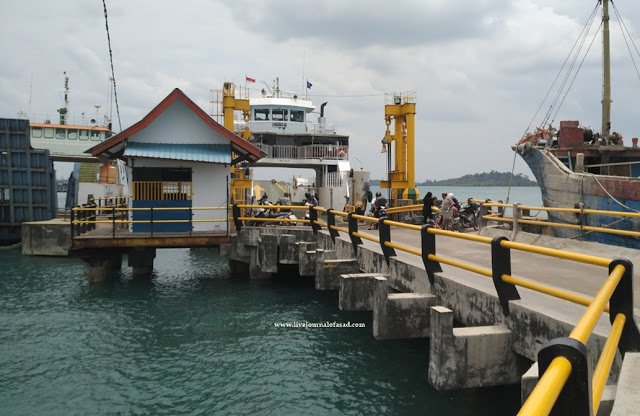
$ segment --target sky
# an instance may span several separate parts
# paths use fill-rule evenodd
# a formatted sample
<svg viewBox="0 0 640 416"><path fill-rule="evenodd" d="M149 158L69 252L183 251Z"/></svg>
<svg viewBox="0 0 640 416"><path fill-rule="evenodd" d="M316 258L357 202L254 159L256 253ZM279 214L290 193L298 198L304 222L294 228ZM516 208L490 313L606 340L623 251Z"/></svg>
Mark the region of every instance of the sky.
<svg viewBox="0 0 640 416"><path fill-rule="evenodd" d="M220 90L225 80L244 85L245 75L256 79L255 93L278 77L283 90L305 94L305 79L313 84L308 96L318 108L325 100L327 122L336 125L339 133L350 135L350 157L352 168L370 170L372 178L386 178L386 156L380 152L385 129L384 116L385 93L413 91L416 95L416 181L450 178L472 173L513 170L514 154L510 147L523 135L592 11L596 0L397 0L393 3L378 1L296 0L248 1L185 0L181 2L160 0L106 0L120 121L111 98L111 71L102 1L70 0L51 2L32 0L4 0L2 8L0 78L0 117L14 117L26 113L32 121L56 120L56 109L63 105L64 71L70 76L70 111L72 120L86 121L112 114L116 133L138 121L175 88L179 88L208 113L213 113L211 90ZM612 57L612 130L620 132L627 143L640 132L635 101L640 94L640 81L616 19L611 20ZM577 77L556 116L556 127L559 120L578 120L599 131L601 91L601 39L596 37ZM635 0L620 0L615 3L636 43L640 47L640 4ZM516 157L514 171L533 177L525 163Z"/></svg>

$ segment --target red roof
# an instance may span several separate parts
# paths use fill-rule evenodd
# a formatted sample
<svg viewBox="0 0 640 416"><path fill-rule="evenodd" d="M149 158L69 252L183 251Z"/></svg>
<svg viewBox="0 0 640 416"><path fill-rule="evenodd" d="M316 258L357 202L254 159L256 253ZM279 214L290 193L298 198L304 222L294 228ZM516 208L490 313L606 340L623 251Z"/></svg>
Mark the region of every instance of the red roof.
<svg viewBox="0 0 640 416"><path fill-rule="evenodd" d="M241 155L234 163L241 160L248 160L255 161L265 156L264 152L230 131L218 123L182 92L179 88L176 88L143 118L132 126L89 149L85 152L95 156L106 155L110 156L114 155L109 150L120 144L130 137L138 133L147 127L164 111L174 102L180 100L196 115L201 119L213 130L229 140L231 142L233 150Z"/></svg>

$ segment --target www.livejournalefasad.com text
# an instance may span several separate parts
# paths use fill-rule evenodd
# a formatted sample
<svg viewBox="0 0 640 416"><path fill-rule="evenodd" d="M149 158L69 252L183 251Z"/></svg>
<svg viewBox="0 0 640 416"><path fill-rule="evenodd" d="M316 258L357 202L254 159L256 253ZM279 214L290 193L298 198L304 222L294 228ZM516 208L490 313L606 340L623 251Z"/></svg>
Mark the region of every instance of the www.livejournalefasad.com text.
<svg viewBox="0 0 640 416"><path fill-rule="evenodd" d="M337 322L335 321L331 322L327 321L323 322L317 322L295 321L293 322L274 322L274 327L279 328L343 328L363 328L366 326L365 323L359 322Z"/></svg>

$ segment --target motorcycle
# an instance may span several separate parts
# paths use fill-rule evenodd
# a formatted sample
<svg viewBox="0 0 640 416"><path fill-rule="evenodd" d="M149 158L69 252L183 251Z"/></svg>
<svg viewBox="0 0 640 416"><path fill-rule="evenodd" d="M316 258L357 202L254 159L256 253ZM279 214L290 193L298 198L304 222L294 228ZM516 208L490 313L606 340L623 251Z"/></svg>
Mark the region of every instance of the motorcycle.
<svg viewBox="0 0 640 416"><path fill-rule="evenodd" d="M374 210L373 214L374 218L386 218L387 216L387 207L386 205L382 205L375 210ZM378 228L378 222L376 221L377 222L373 222L371 227L369 228L372 229L377 230Z"/></svg>
<svg viewBox="0 0 640 416"><path fill-rule="evenodd" d="M479 216L479 205L473 202L468 202L460 208L459 217L459 228L463 231L468 228L473 228L476 232L479 228L478 218Z"/></svg>

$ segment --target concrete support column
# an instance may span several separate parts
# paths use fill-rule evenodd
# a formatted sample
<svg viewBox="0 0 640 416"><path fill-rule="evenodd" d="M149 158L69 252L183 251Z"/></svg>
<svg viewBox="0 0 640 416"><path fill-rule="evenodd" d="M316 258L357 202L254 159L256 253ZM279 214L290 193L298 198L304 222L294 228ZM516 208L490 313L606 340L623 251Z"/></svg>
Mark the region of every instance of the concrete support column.
<svg viewBox="0 0 640 416"><path fill-rule="evenodd" d="M140 278L150 277L153 271L153 261L156 256L156 249L148 247L135 247L129 249L128 256L128 266L132 267L132 270L134 277L142 277Z"/></svg>
<svg viewBox="0 0 640 416"><path fill-rule="evenodd" d="M246 276L250 274L249 272L250 268L248 263L243 262L231 259L229 259L228 262L229 267L231 276L236 277L241 277Z"/></svg>
<svg viewBox="0 0 640 416"><path fill-rule="evenodd" d="M322 268L325 261L332 259L336 259L336 250L329 250L317 248L316 250L315 263L315 271L314 275L317 276Z"/></svg>
<svg viewBox="0 0 640 416"><path fill-rule="evenodd" d="M277 273L278 269L278 236L275 234L263 234L259 237L258 252L258 262L262 272Z"/></svg>
<svg viewBox="0 0 640 416"><path fill-rule="evenodd" d="M296 244L296 236L288 234L281 234L279 242L279 264L297 264L299 255L298 251L298 247Z"/></svg>
<svg viewBox="0 0 640 416"><path fill-rule="evenodd" d="M501 326L486 326L462 328L453 328L453 313L450 309L439 306L431 307L430 322L430 347L428 377L429 382L438 390L444 390L492 386L496 385L515 384L521 381L517 363L517 356L512 350L511 331Z"/></svg>
<svg viewBox="0 0 640 416"><path fill-rule="evenodd" d="M373 334L376 339L397 339L420 338L429 336L429 308L436 304L436 296L426 293L389 293L388 281L385 277L375 276L373 323Z"/></svg>
<svg viewBox="0 0 640 416"><path fill-rule="evenodd" d="M249 277L251 280L255 280L266 279L271 278L271 273L263 271L260 264L259 259L259 247L250 247Z"/></svg>
<svg viewBox="0 0 640 416"><path fill-rule="evenodd" d="M318 290L335 290L339 289L339 276L343 274L357 273L360 272L357 259L329 259L322 262L321 267L317 271L315 279L315 288Z"/></svg>
<svg viewBox="0 0 640 416"><path fill-rule="evenodd" d="M315 276L316 252L317 243L313 242L299 242L298 245L298 253L299 275L302 276Z"/></svg>
<svg viewBox="0 0 640 416"><path fill-rule="evenodd" d="M108 279L113 272L120 269L122 261L122 255L120 252L110 251L102 251L98 252L94 252L89 254L82 259L89 265L88 274L88 280L93 283L102 282Z"/></svg>
<svg viewBox="0 0 640 416"><path fill-rule="evenodd" d="M373 273L358 273L356 274L344 274L339 277L339 300L338 304L340 310L353 311L374 311L374 300L376 284L375 277L381 275Z"/></svg>

